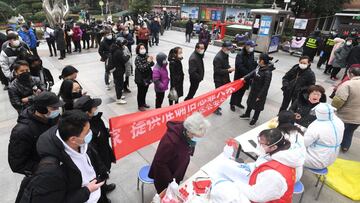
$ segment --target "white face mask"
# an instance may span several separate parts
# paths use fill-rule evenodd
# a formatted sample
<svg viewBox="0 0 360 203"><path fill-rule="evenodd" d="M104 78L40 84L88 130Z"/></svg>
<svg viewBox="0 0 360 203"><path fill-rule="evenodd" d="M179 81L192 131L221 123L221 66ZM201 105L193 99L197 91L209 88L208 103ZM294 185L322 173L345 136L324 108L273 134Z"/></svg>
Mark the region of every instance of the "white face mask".
<svg viewBox="0 0 360 203"><path fill-rule="evenodd" d="M127 31L124 32L125 36L126 35L130 33Z"/></svg>
<svg viewBox="0 0 360 203"><path fill-rule="evenodd" d="M251 47L246 50L251 53L252 51L253 53L254 49L255 48Z"/></svg>
<svg viewBox="0 0 360 203"><path fill-rule="evenodd" d="M259 155L261 156L267 154L264 148L259 144L258 144L256 148L260 153Z"/></svg>
<svg viewBox="0 0 360 203"><path fill-rule="evenodd" d="M203 50L198 51L199 54L203 55L205 51Z"/></svg>
<svg viewBox="0 0 360 203"><path fill-rule="evenodd" d="M112 39L112 35L107 35L106 38L110 40Z"/></svg>
<svg viewBox="0 0 360 203"><path fill-rule="evenodd" d="M183 55L181 54L179 54L178 57L179 59L183 59Z"/></svg>
<svg viewBox="0 0 360 203"><path fill-rule="evenodd" d="M346 44L348 46L352 45L352 42L351 41L347 41Z"/></svg>
<svg viewBox="0 0 360 203"><path fill-rule="evenodd" d="M146 49L140 49L139 52L141 54L145 54L146 53Z"/></svg>
<svg viewBox="0 0 360 203"><path fill-rule="evenodd" d="M230 54L230 51L228 50L223 52L228 55Z"/></svg>
<svg viewBox="0 0 360 203"><path fill-rule="evenodd" d="M309 66L306 64L299 64L300 69L304 70L305 69Z"/></svg>
<svg viewBox="0 0 360 203"><path fill-rule="evenodd" d="M18 40L14 40L12 44L14 47L18 47L20 45L20 41Z"/></svg>

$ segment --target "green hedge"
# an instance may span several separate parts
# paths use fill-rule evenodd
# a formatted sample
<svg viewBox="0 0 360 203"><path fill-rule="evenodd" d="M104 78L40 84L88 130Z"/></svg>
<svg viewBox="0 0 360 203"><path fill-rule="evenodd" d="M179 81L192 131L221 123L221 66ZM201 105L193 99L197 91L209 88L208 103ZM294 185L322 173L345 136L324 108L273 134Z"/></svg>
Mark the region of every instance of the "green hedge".
<svg viewBox="0 0 360 203"><path fill-rule="evenodd" d="M40 2L34 2L36 3L32 3L31 6L33 9L40 10L42 9L42 3Z"/></svg>
<svg viewBox="0 0 360 203"><path fill-rule="evenodd" d="M0 1L0 21L2 22L6 22L11 16L15 15L15 13L12 9L7 3Z"/></svg>
<svg viewBox="0 0 360 203"><path fill-rule="evenodd" d="M32 11L32 8L27 4L20 4L20 5L16 7L16 12L19 13L21 13L25 18L24 14L29 13L33 12Z"/></svg>

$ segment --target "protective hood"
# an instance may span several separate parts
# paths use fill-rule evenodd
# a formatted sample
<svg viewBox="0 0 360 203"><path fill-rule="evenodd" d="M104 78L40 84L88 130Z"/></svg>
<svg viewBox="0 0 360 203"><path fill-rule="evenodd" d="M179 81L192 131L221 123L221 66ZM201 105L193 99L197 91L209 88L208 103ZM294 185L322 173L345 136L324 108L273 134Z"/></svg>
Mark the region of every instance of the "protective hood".
<svg viewBox="0 0 360 203"><path fill-rule="evenodd" d="M314 110L316 115L317 120L322 121L328 121L333 120L334 112L335 112L335 108L330 105L326 103L319 103L318 105L313 108L313 112Z"/></svg>
<svg viewBox="0 0 360 203"><path fill-rule="evenodd" d="M285 165L290 167L295 168L303 166L305 159L305 157L303 153L299 153L300 150L298 149L289 148L288 150L283 150L276 153L271 156L272 159L277 161Z"/></svg>
<svg viewBox="0 0 360 203"><path fill-rule="evenodd" d="M230 181L226 180L219 180L213 184L210 195L210 203L239 203L243 202L241 198L242 195L240 191L240 188L237 187L237 185Z"/></svg>

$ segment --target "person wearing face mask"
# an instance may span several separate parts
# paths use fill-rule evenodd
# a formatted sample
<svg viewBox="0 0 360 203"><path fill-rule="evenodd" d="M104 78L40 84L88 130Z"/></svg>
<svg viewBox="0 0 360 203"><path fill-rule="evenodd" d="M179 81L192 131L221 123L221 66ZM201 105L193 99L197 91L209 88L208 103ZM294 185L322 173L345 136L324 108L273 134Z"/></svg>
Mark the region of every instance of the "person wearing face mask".
<svg viewBox="0 0 360 203"><path fill-rule="evenodd" d="M150 32L149 30L146 22L143 22L143 23L137 32L137 43L141 43L144 44L148 54L148 48Z"/></svg>
<svg viewBox="0 0 360 203"><path fill-rule="evenodd" d="M30 49L33 55L38 56L37 49L37 39L35 34L33 30L29 26L24 24L18 32L19 36L28 46Z"/></svg>
<svg viewBox="0 0 360 203"><path fill-rule="evenodd" d="M131 54L132 52L132 46L134 43L133 35L129 32L129 29L126 25L124 29L122 32L121 32L119 36L125 38L127 41L127 45L126 45L130 52Z"/></svg>
<svg viewBox="0 0 360 203"><path fill-rule="evenodd" d="M11 104L19 114L27 107L31 105L35 96L41 92L46 90L45 85L41 82L39 78L31 76L29 65L26 61L21 60L16 62L13 66L14 68L15 78L9 86L8 93L10 100Z"/></svg>
<svg viewBox="0 0 360 203"><path fill-rule="evenodd" d="M359 104L360 98L359 90L360 84L360 67L354 65L349 69L348 74L349 80L340 85L337 90L333 99L332 104L337 110L337 114L342 120L345 124L344 134L344 138L341 144L341 148L343 152L347 152L351 145L353 135L355 130L359 127L360 123L360 116L359 118L360 112Z"/></svg>
<svg viewBox="0 0 360 203"><path fill-rule="evenodd" d="M10 167L14 173L22 174L29 178L34 173L39 163L40 158L36 150L36 144L39 136L53 126L57 124L60 112L59 108L63 106L63 102L59 100L55 94L50 92L42 92L34 98L33 105L25 109L18 117L17 123L11 132L8 148L8 160ZM22 185L26 183L26 178L24 178ZM18 195L16 203L18 202L20 197ZM22 188L19 193L22 193Z"/></svg>
<svg viewBox="0 0 360 203"><path fill-rule="evenodd" d="M53 35L54 35L54 39L56 43L57 49L58 50L60 51L60 58L57 59L61 60L64 59L66 56L66 46L67 46L65 42L65 33L61 24L56 24L55 27ZM54 51L55 53L55 57L56 55L56 51Z"/></svg>
<svg viewBox="0 0 360 203"><path fill-rule="evenodd" d="M342 143L344 131L344 124L339 117L335 115L335 110L330 104L324 103L319 103L314 109L316 116L316 120L309 125L305 133L304 138L305 145L306 149L306 153L304 166L315 169L322 169L327 167L334 163L337 157L340 150L340 144Z"/></svg>
<svg viewBox="0 0 360 203"><path fill-rule="evenodd" d="M146 53L146 50L144 44L140 44L136 47L136 51L137 55L135 59L135 82L137 85L138 89L137 94L137 98L138 110L140 111L144 111L147 109L145 108L150 108L150 106L146 104L146 96L149 86L152 82L152 71L151 67L155 66L154 65L154 58Z"/></svg>
<svg viewBox="0 0 360 203"><path fill-rule="evenodd" d="M353 39L351 38L347 38L344 45L338 49L334 52L334 59L332 63L333 68L331 74L330 79L334 80L338 80L337 75L340 71L342 68L346 68L348 64L347 61L347 60L352 48L353 48Z"/></svg>
<svg viewBox="0 0 360 203"><path fill-rule="evenodd" d="M153 45L156 44L157 47L159 43L159 35L161 26L159 20L158 16L157 18L156 16L152 21L150 25L150 29L152 38L150 43Z"/></svg>
<svg viewBox="0 0 360 203"><path fill-rule="evenodd" d="M100 188L108 177L107 169L101 161L96 151L89 144L94 136L90 128L89 117L87 114L79 110L73 110L64 113L60 118L57 126L51 128L40 136L37 143L37 150L41 160L47 161L47 164L40 164L31 181L25 189L22 201L27 202L50 202L54 203L69 202L84 202L93 203L100 202L103 195Z"/></svg>
<svg viewBox="0 0 360 203"><path fill-rule="evenodd" d="M46 90L51 92L51 88L54 84L54 80L51 73L48 69L43 67L42 62L42 60L37 56L32 56L28 58L28 61L30 65L30 72L32 76L37 77L40 79L41 83L42 83L46 86Z"/></svg>
<svg viewBox="0 0 360 203"><path fill-rule="evenodd" d="M276 68L271 63L272 57L266 54L262 53L259 58L258 66L254 72L248 76L250 78L245 78L245 81L251 79L253 80L251 85L251 89L247 101L247 108L245 113L240 116L241 119L250 119L250 115L252 110L256 111L255 112L249 124L252 126L256 124L260 114L264 109L267 97L268 92L272 78L272 71Z"/></svg>
<svg viewBox="0 0 360 203"><path fill-rule="evenodd" d="M325 104L326 100L325 90L322 86L318 85L311 85L308 89L301 91L298 98L294 101L289 109L290 110L295 113L296 117L296 121L295 122L300 125L307 128L315 119L316 121L316 116L312 114L311 115L311 110L321 102Z"/></svg>
<svg viewBox="0 0 360 203"><path fill-rule="evenodd" d="M186 121L171 121L167 122L167 130L159 144L149 171L149 177L154 179L154 183L157 193L160 194L163 190L167 188L169 183L170 183L175 179L177 183L180 183L183 179L190 161L190 157L194 154L195 147L204 137L211 124L205 119L203 115L198 112L196 112L184 120Z"/></svg>
<svg viewBox="0 0 360 203"><path fill-rule="evenodd" d="M75 48L73 51L73 52L77 52L77 50L80 54L81 50L81 42L82 36L83 34L81 29L80 28L79 24L75 24L73 28L72 29L73 34L72 35L72 40L74 44Z"/></svg>
<svg viewBox="0 0 360 203"><path fill-rule="evenodd" d="M62 69L61 74L62 75L58 76L59 80L52 86L51 91L55 93L56 94L58 94L63 81L67 79L74 80L75 82L79 71L73 66L71 65L67 65Z"/></svg>
<svg viewBox="0 0 360 203"><path fill-rule="evenodd" d="M235 71L235 67L231 67L229 63L229 57L230 51L233 47L233 46L232 42L228 41L224 41L221 49L216 55L213 60L213 67L214 71L213 78L214 78L215 88L221 87L222 86L230 82L230 78L229 74ZM221 116L222 114L220 106L214 113L217 115Z"/></svg>
<svg viewBox="0 0 360 203"><path fill-rule="evenodd" d="M322 41L320 36L321 32L320 30L316 30L310 34L308 38L307 36L305 43L304 41L303 50L303 55L309 57L310 62L312 62L317 52Z"/></svg>
<svg viewBox="0 0 360 203"><path fill-rule="evenodd" d="M20 41L18 35L14 32L12 32L7 35L8 42L5 48L1 51L0 58L0 65L2 70L9 83L13 78L13 71L14 67L11 66L17 61L20 60L25 60L28 55L30 55L28 48L27 50L27 45L23 43Z"/></svg>
<svg viewBox="0 0 360 203"><path fill-rule="evenodd" d="M249 175L249 183L247 184L239 181L235 183L239 190L252 202L284 202L288 203L292 202L292 198L293 194L296 177L295 168L302 165L300 161L288 159L288 155L291 144L285 137L279 129L270 129L268 130L263 130L258 137L258 148L261 154L255 163L248 164L250 172Z"/></svg>
<svg viewBox="0 0 360 203"><path fill-rule="evenodd" d="M255 60L254 59L254 49L257 45L254 41L250 40L249 40L245 42L245 46L242 50L241 52L236 55L235 64L235 68L234 81L244 77L244 76L248 74L256 68L257 64ZM236 92L232 94L230 102L230 107L231 111L235 111L235 106L236 106L243 109L245 108L241 103L243 96L248 88L250 87L250 81L246 81L245 86L240 89Z"/></svg>
<svg viewBox="0 0 360 203"><path fill-rule="evenodd" d="M168 63L166 54L165 54L161 52L156 56L156 63L154 67L153 68L153 72L152 79L153 79L156 96L156 100L155 104L156 108L161 108L166 90L168 89L169 83L169 77L167 67Z"/></svg>
<svg viewBox="0 0 360 203"><path fill-rule="evenodd" d="M179 102L179 98L183 96L183 90L184 74L181 60L183 59L183 52L181 48L180 47L176 47L172 49L171 49L168 56L170 75L170 89L174 88L175 89L177 93L178 99L174 101L170 99L169 100L169 104L173 106L173 103L177 104Z"/></svg>
<svg viewBox="0 0 360 203"><path fill-rule="evenodd" d="M189 91L185 99L185 101L193 98L196 93L197 90L201 81L203 80L204 76L204 64L203 60L205 49L205 45L201 43L197 43L195 46L195 50L191 55L188 62L189 66L189 70L188 71L190 79L190 86Z"/></svg>
<svg viewBox="0 0 360 203"><path fill-rule="evenodd" d="M98 52L101 58L100 61L104 62L105 66L105 70L109 69L106 67L109 65L109 61L108 60L110 56L110 51L111 47L115 42L115 41L111 32L106 32L104 37L99 46ZM110 90L110 73L109 71L105 71L105 83L107 90Z"/></svg>
<svg viewBox="0 0 360 203"><path fill-rule="evenodd" d="M199 34L199 43L200 43L204 44L205 48L205 52L206 51L209 43L210 43L211 39L211 35L208 29L208 26L206 25L204 25Z"/></svg>
<svg viewBox="0 0 360 203"><path fill-rule="evenodd" d="M101 117L102 117L103 113L99 111L99 107L103 101L99 98L92 98L89 96L85 95L75 101L74 105L74 109L78 109L86 113L90 118L90 128L93 134L92 141L91 139L90 145L98 152L99 156L106 167L109 175L111 167L111 163L115 163L115 157L109 141L110 136L109 129L106 127L104 122ZM110 192L114 190L116 186L115 184L105 184L101 188L102 192L106 193Z"/></svg>
<svg viewBox="0 0 360 203"><path fill-rule="evenodd" d="M309 57L305 56L301 56L299 59L299 63L295 65L283 76L282 81L282 86L281 90L283 91L283 99L279 112L283 110L287 110L290 103L293 103L298 97L300 92L307 89L310 86L315 84L316 80L315 73L311 70L310 65L310 61Z"/></svg>
<svg viewBox="0 0 360 203"><path fill-rule="evenodd" d="M58 95L65 103L63 110L63 111L72 110L73 108L73 106L74 100L79 98L84 94L80 85L78 82L70 79L67 79L63 81Z"/></svg>

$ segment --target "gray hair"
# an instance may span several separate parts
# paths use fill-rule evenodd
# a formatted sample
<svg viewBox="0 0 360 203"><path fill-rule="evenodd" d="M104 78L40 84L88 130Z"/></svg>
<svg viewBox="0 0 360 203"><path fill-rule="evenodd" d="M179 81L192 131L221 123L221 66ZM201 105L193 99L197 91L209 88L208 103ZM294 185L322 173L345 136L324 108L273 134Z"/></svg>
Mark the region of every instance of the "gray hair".
<svg viewBox="0 0 360 203"><path fill-rule="evenodd" d="M184 127L187 131L187 132L200 136L205 134L208 127L209 129L210 125L210 122L207 120L205 118L201 113L197 112L196 112L191 115L192 116L187 117L185 121L184 122Z"/></svg>

